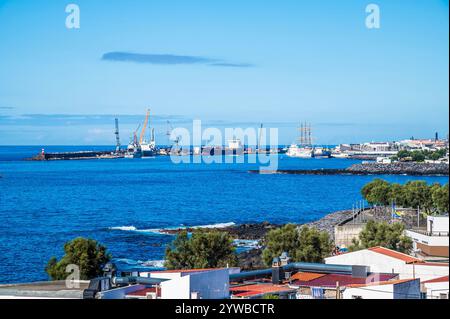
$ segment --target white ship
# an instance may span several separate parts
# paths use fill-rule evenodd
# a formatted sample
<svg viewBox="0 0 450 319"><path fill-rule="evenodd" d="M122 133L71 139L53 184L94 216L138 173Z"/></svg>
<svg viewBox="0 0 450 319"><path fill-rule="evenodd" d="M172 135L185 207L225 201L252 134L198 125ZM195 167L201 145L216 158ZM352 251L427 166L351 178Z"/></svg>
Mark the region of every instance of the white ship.
<svg viewBox="0 0 450 319"><path fill-rule="evenodd" d="M314 157L313 154L313 149L311 148L304 147L300 147L296 144L291 144L287 150L286 155L291 157L304 158L310 158Z"/></svg>
<svg viewBox="0 0 450 319"><path fill-rule="evenodd" d="M331 156L331 152L329 149L322 147L314 147L312 144L311 125L306 123L302 123L300 129L301 134L299 140L301 145L294 144L290 145L290 146L287 150L286 155L291 157L304 158L321 158L325 157L327 158Z"/></svg>

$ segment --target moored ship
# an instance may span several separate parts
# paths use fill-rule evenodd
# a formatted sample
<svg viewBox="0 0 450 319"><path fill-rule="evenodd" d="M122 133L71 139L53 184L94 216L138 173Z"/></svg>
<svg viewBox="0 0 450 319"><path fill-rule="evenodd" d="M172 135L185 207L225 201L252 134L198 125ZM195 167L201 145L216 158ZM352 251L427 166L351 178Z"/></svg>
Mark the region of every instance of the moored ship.
<svg viewBox="0 0 450 319"><path fill-rule="evenodd" d="M327 148L323 147L319 147L313 146L312 142L311 125L306 123L302 123L300 129L300 136L299 140L300 144L291 144L288 148L286 154L287 156L301 158L327 158L331 157L331 151Z"/></svg>
<svg viewBox="0 0 450 319"><path fill-rule="evenodd" d="M151 131L150 143L145 138L145 134L149 120L150 110L148 110L138 139L137 132L139 130L140 124L134 133L132 139L127 147L127 151L125 155L126 158L138 158L153 157L157 154L157 150L155 140L154 128Z"/></svg>

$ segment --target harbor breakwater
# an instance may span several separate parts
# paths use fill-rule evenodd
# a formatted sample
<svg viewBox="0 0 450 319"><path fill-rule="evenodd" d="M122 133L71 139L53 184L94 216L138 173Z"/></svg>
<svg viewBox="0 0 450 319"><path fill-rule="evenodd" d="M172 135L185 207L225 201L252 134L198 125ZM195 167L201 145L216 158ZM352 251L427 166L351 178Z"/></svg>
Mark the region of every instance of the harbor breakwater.
<svg viewBox="0 0 450 319"><path fill-rule="evenodd" d="M449 164L445 163L427 163L405 162L397 162L388 164L382 163L368 163L356 164L344 169L313 169L309 170L301 169L280 170L274 171L266 171L250 170L249 173L272 174L287 174L310 175L400 175L423 176L449 176Z"/></svg>

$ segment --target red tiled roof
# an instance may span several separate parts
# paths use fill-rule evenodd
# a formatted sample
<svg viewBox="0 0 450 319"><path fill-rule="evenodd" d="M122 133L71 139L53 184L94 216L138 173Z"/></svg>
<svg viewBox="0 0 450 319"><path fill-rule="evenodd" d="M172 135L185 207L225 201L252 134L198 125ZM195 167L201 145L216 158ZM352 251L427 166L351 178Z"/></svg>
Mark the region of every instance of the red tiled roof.
<svg viewBox="0 0 450 319"><path fill-rule="evenodd" d="M231 287L229 291L233 292L233 296L240 297L252 296L266 294L281 292L290 291L295 290L285 285L261 284L254 284L250 285L240 286Z"/></svg>
<svg viewBox="0 0 450 319"><path fill-rule="evenodd" d="M408 264L413 263L423 262L423 260L410 256L406 254L402 253L389 249L379 246L375 247L373 247L368 249L368 250L381 254L397 259L401 260Z"/></svg>
<svg viewBox="0 0 450 319"><path fill-rule="evenodd" d="M432 279L425 281L421 282L424 283L432 283L445 282L449 282L449 277L448 275L446 276L440 277Z"/></svg>
<svg viewBox="0 0 450 319"><path fill-rule="evenodd" d="M151 287L153 288L146 288L132 292L127 294L127 296L140 297L144 297L148 294L146 293L152 293L159 292L157 294L160 298L160 295L161 289L157 289L159 290L157 291L155 287Z"/></svg>
<svg viewBox="0 0 450 319"><path fill-rule="evenodd" d="M291 276L291 280L308 281L327 275L325 274L314 273L304 272L299 272Z"/></svg>
<svg viewBox="0 0 450 319"><path fill-rule="evenodd" d="M416 265L427 266L436 266L449 267L449 264L447 263L431 262L419 262L415 264L418 264Z"/></svg>
<svg viewBox="0 0 450 319"><path fill-rule="evenodd" d="M327 274L318 278L312 280L306 281L302 281L298 280L293 282L292 284L297 286L312 287L322 287L335 288L338 281L341 288L353 284L365 284L368 282L381 282L391 280L397 277L399 275L395 274L373 273L369 274L367 278L356 278L351 275L335 274Z"/></svg>
<svg viewBox="0 0 450 319"><path fill-rule="evenodd" d="M392 280L380 282L374 282L363 284L353 284L346 286L349 288L354 288L370 286L390 285L412 281L417 279L402 279L400 280Z"/></svg>

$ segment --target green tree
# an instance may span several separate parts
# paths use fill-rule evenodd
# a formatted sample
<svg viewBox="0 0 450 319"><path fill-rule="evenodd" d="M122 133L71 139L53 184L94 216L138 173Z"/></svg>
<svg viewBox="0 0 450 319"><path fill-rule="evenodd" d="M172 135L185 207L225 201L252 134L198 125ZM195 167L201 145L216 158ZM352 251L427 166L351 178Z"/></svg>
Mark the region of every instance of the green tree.
<svg viewBox="0 0 450 319"><path fill-rule="evenodd" d="M78 266L80 271L80 280L87 280L100 276L102 273L102 266L111 260L111 255L107 253L107 248L94 240L80 237L68 242L64 246L65 255L58 261L56 257L52 257L49 261L45 269L50 278L54 280L61 280L66 279L69 274L66 271L66 267L72 264Z"/></svg>
<svg viewBox="0 0 450 319"><path fill-rule="evenodd" d="M273 258L280 256L282 252L287 252L290 257L295 261L316 262L322 262L325 257L329 256L333 248L333 244L327 232L319 232L317 229L304 226L299 229L296 225L288 224L281 228L271 230L266 236L266 248L264 249L262 257L264 262L269 266L272 262Z"/></svg>
<svg viewBox="0 0 450 319"><path fill-rule="evenodd" d="M411 155L411 153L409 151L405 150L401 150L397 153L397 157L400 159L403 159L407 157L410 157Z"/></svg>
<svg viewBox="0 0 450 319"><path fill-rule="evenodd" d="M165 257L165 267L169 269L188 269L211 268L234 266L238 263L232 238L228 234L224 232L204 230L198 230L193 233L190 238L186 231L180 233L170 245L166 248Z"/></svg>
<svg viewBox="0 0 450 319"><path fill-rule="evenodd" d="M449 184L445 184L444 186L440 186L439 184L434 184L431 190L431 193L433 205L433 206L439 214L440 213L448 213L449 211Z"/></svg>
<svg viewBox="0 0 450 319"><path fill-rule="evenodd" d="M349 247L350 251L354 251L377 246L381 246L387 248L401 252L408 253L412 248L412 242L410 238L404 235L405 226L401 223L397 223L389 224L385 222L377 222L370 220L366 225L359 235L359 239L354 239L353 244Z"/></svg>
<svg viewBox="0 0 450 319"><path fill-rule="evenodd" d="M433 202L432 198L431 189L425 181L410 181L405 184L404 188L405 202L406 206L413 208L419 207L426 212L430 212L433 207Z"/></svg>
<svg viewBox="0 0 450 319"><path fill-rule="evenodd" d="M404 204L406 204L404 188L401 184L395 183L394 183L390 185L389 193L388 197L390 202L394 202L397 206L403 207L407 206Z"/></svg>
<svg viewBox="0 0 450 319"><path fill-rule="evenodd" d="M424 152L418 151L414 151L411 153L411 157L414 162L423 162L426 158L426 156Z"/></svg>
<svg viewBox="0 0 450 319"><path fill-rule="evenodd" d="M390 184L386 181L380 179L376 179L371 182L367 184L362 188L361 193L368 203L374 205L390 205L390 197L391 193Z"/></svg>

